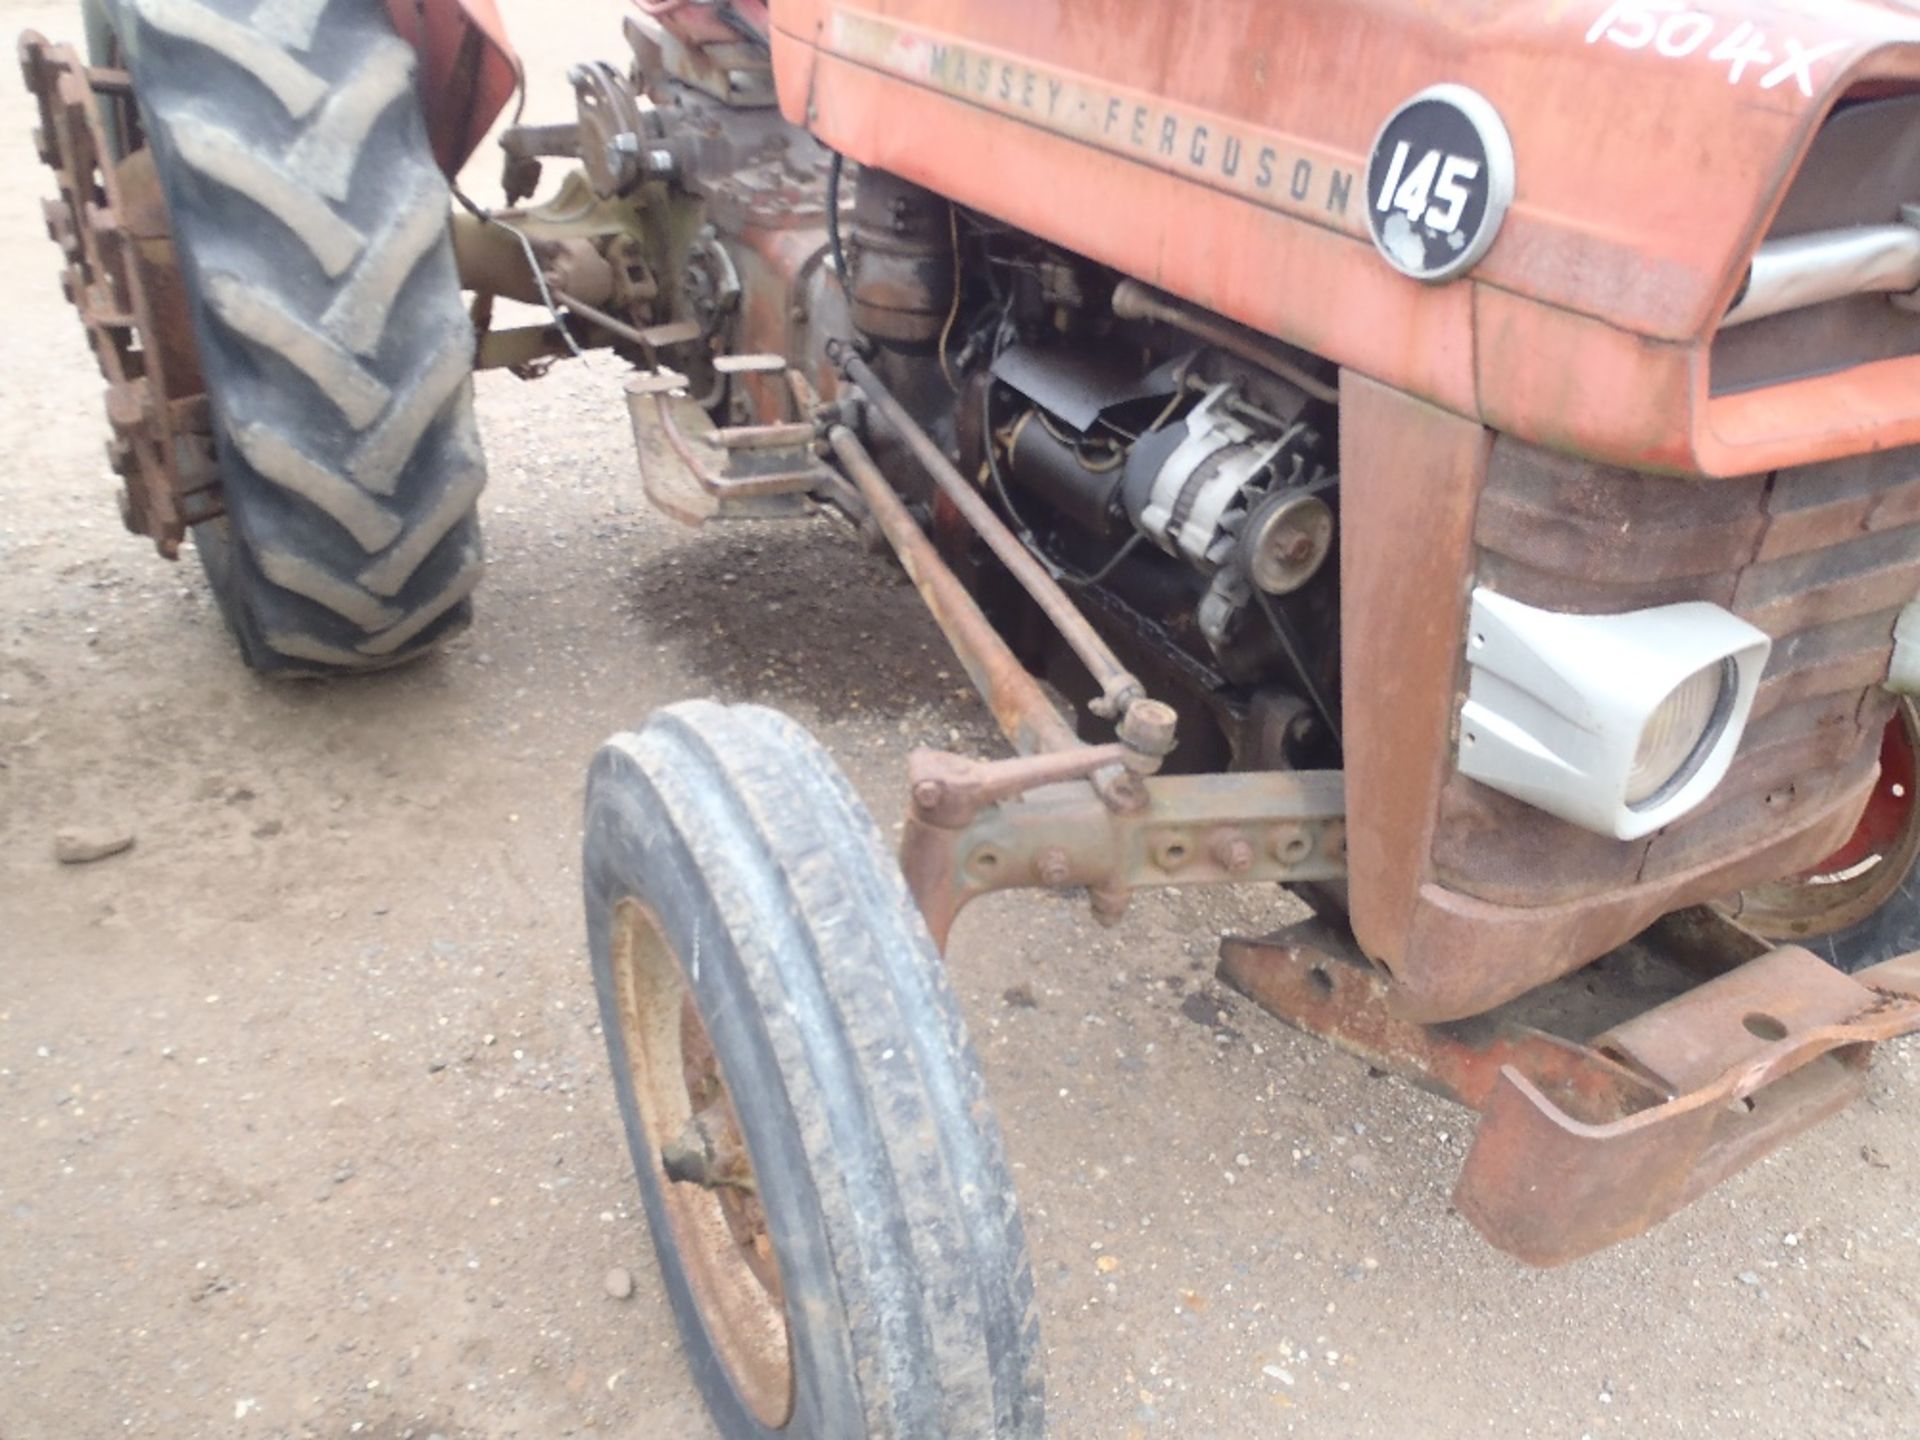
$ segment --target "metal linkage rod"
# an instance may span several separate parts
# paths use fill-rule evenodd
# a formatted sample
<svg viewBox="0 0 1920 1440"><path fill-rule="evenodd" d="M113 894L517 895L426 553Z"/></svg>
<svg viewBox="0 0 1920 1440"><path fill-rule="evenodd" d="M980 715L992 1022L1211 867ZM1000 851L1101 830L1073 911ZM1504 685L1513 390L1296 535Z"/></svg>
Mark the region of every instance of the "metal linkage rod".
<svg viewBox="0 0 1920 1440"><path fill-rule="evenodd" d="M876 414L907 444L930 477L1047 616L1089 671L1103 693L1095 712L1123 721L1130 709L1147 698L1144 685L1124 666L1063 589L944 454L863 360L849 351L840 358L845 373L864 393Z"/></svg>
<svg viewBox="0 0 1920 1440"><path fill-rule="evenodd" d="M1010 744L1023 755L1078 750L1082 742L989 621L963 583L946 564L859 440L844 425L833 425L826 438L835 456L861 493L875 521L900 560Z"/></svg>

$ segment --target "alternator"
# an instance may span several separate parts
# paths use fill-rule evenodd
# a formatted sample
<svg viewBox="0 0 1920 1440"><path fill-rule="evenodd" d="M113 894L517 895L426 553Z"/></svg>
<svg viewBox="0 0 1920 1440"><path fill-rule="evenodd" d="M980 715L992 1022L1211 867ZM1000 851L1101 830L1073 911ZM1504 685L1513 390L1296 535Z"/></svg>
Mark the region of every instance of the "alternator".
<svg viewBox="0 0 1920 1440"><path fill-rule="evenodd" d="M1289 593L1309 580L1330 551L1333 518L1324 500L1305 489L1324 475L1313 459L1321 437L1298 418L1283 419L1240 403L1231 383L1213 386L1181 423L1182 435L1149 476L1130 471L1126 488L1135 525L1156 545L1212 578L1196 612L1199 629L1218 654L1224 651L1234 616L1251 601L1255 586L1271 594ZM1155 450L1142 446L1135 454L1142 463L1154 464Z"/></svg>
<svg viewBox="0 0 1920 1440"><path fill-rule="evenodd" d="M1247 509L1247 495L1281 450L1284 438L1260 438L1251 426L1228 412L1226 403L1234 387L1224 384L1213 387L1184 419L1185 437L1155 473L1148 499L1135 517L1136 525L1159 547L1211 574L1227 562Z"/></svg>

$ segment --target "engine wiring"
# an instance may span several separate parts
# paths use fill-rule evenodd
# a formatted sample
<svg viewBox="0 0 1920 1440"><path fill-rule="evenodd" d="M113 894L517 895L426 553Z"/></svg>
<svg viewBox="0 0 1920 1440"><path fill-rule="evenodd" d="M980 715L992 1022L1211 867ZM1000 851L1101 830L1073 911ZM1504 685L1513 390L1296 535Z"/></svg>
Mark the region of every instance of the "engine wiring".
<svg viewBox="0 0 1920 1440"><path fill-rule="evenodd" d="M1017 444L1020 431L1029 420L1036 420L1055 441L1072 450L1077 462L1091 474L1109 473L1123 465L1132 442L1123 443L1108 436L1089 436L1064 433L1036 406L1021 417L1008 441L1009 454ZM1094 447L1105 447L1106 453L1099 463L1089 460L1085 451Z"/></svg>
<svg viewBox="0 0 1920 1440"><path fill-rule="evenodd" d="M843 287L850 285L851 279L842 241L840 207L845 164L844 154L835 149L832 153L827 183L826 206L826 220L830 254L834 273Z"/></svg>
<svg viewBox="0 0 1920 1440"><path fill-rule="evenodd" d="M964 284L964 272L961 255L958 222L958 208L950 199L947 206L952 252L953 279L951 303L938 340L938 357L940 370L950 389L957 396L960 392L960 386L954 375L949 358L949 342L953 327L960 311Z"/></svg>

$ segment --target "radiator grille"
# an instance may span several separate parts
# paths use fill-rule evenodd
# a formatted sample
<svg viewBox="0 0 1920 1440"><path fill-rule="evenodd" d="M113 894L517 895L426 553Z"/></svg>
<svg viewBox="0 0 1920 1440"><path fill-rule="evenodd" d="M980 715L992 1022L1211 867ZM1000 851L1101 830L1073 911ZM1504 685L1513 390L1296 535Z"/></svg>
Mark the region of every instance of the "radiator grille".
<svg viewBox="0 0 1920 1440"><path fill-rule="evenodd" d="M1443 794L1434 858L1443 883L1505 904L1541 904L1664 876L1710 862L1717 852L1751 844L1814 812L1871 769L1894 701L1882 691L1897 613L1920 589L1920 448L1730 480L1682 479L1637 474L1539 450L1503 436L1497 439L1476 523L1477 582L1538 607L1604 613L1687 600L1707 600L1727 607L1773 637L1774 647L1743 744L1728 776L1703 806L1656 835L1628 843L1593 835L1455 776Z"/></svg>

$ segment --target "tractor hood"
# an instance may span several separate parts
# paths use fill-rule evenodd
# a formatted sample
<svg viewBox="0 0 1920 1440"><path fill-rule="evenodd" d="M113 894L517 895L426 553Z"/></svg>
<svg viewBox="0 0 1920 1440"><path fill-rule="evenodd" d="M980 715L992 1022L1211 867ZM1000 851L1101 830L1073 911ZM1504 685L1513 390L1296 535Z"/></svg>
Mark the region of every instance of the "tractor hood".
<svg viewBox="0 0 1920 1440"><path fill-rule="evenodd" d="M1422 49L1437 73L1450 70L1486 95L1506 118L1516 151L1516 197L1510 224L1481 274L1484 282L1604 319L1639 334L1678 341L1701 335L1718 323L1822 121L1842 100L1920 91L1920 15L1909 5L1858 0L1805 0L1801 3L1489 5L1459 7L1406 4L1428 16ZM1920 200L1920 172L1915 172L1907 194ZM1858 157L1865 163L1897 163L1887 155Z"/></svg>
<svg viewBox="0 0 1920 1440"><path fill-rule="evenodd" d="M1235 318L1448 405L1498 422L1475 366L1476 336L1519 303L1649 344L1706 350L1821 123L1841 103L1920 93L1920 7L1885 0L1223 0L1193 5L1114 0L1044 0L987 5L958 0L782 0L774 6L775 55L783 106L837 148ZM1375 247L1368 228L1367 157L1394 111L1434 85L1462 87L1488 104L1512 145L1512 201L1483 255L1435 284L1405 277ZM1707 463L1676 435L1700 417L1659 417L1661 466ZM1646 428L1630 444L1587 435L1582 448L1627 455L1654 441ZM1861 163L1915 166L1916 141ZM1549 343L1531 324L1499 327L1510 344ZM1571 390L1528 400L1565 414L1581 401ZM1645 403L1611 393L1630 367L1624 353L1599 403ZM1752 451L1754 463L1775 463L1777 447ZM1568 355L1562 386L1581 385Z"/></svg>

